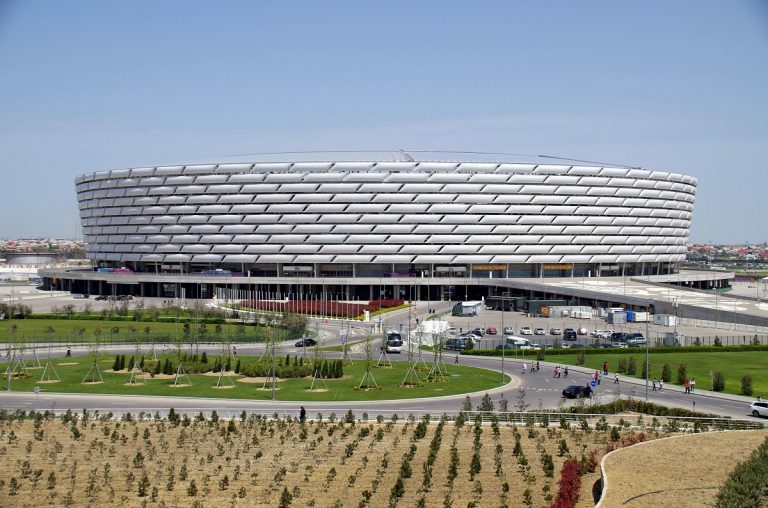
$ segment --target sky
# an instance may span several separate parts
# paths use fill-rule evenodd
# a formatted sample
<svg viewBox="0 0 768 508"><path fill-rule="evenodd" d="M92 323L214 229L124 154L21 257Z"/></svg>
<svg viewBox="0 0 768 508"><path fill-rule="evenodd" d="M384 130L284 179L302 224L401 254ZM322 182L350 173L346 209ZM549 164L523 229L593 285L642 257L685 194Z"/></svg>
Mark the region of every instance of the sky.
<svg viewBox="0 0 768 508"><path fill-rule="evenodd" d="M0 238L76 236L80 228L73 181L79 173L182 162L208 162L260 152L323 150L448 150L543 154L681 172L699 179L690 242L695 243L755 243L768 241L766 194L768 175L768 1L541 1L236 2L83 0L68 2L0 0L0 174L2 178Z"/></svg>

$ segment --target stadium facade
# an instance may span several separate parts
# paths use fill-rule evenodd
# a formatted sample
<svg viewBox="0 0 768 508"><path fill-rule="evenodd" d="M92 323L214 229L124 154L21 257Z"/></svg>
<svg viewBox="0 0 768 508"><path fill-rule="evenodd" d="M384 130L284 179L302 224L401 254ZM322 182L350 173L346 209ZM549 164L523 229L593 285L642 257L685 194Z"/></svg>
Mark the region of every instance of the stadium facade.
<svg viewBox="0 0 768 508"><path fill-rule="evenodd" d="M327 160L248 162L148 167L89 173L76 178L76 190L87 254L97 271L84 278L87 293L106 292L102 282L116 275L131 276L134 292L149 296L176 296L180 286L192 283L188 294L213 295L223 277L225 286L272 287L284 295L291 286L301 285L306 293L343 280L344 295L364 299L397 295L400 279L427 279L429 298L439 298L463 279L492 281L513 278L661 275L674 273L685 257L697 182L695 178L683 174L617 166L529 162L453 162L417 160L406 154L406 160ZM372 279L386 280L386 290L373 289Z"/></svg>

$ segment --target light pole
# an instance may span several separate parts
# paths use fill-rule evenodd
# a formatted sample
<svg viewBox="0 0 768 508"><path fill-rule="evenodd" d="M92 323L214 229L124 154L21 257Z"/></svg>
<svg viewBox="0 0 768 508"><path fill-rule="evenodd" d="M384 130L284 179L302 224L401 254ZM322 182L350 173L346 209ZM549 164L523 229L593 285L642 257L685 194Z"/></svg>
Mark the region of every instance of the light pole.
<svg viewBox="0 0 768 508"><path fill-rule="evenodd" d="M645 366L645 401L648 402L648 395L649 373L650 369L649 360L649 343L650 341L648 335L648 318L650 315L650 304L647 300L646 305L646 343Z"/></svg>
<svg viewBox="0 0 768 508"><path fill-rule="evenodd" d="M677 297L673 297L672 299L675 312L674 331L675 340L677 340L677 328L678 314L679 298Z"/></svg>

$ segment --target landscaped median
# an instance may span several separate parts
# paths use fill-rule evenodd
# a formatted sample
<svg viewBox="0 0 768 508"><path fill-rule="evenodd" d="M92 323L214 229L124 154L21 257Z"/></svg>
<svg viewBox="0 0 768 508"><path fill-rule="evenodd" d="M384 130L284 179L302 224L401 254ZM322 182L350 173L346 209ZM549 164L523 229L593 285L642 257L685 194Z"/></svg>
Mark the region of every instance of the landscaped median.
<svg viewBox="0 0 768 508"><path fill-rule="evenodd" d="M211 356L203 359L203 355L184 354L180 357L175 354L157 355L157 361L146 355L97 356L95 363L100 369L96 374L93 357L56 358L51 360L54 376L43 359L40 367L33 367L27 362L26 371L17 364L13 366L16 375L10 384L13 391L32 392L35 387L48 392L181 396L266 400L272 397L271 372L271 358L240 356L227 359ZM366 377L366 362L359 360L342 364L341 360L313 356L316 351L308 351L307 359L294 355L277 354L275 360L277 379L275 394L278 400L326 401L381 400L444 396L488 390L501 386L498 372L465 366L444 365L442 377L432 371L432 363L423 363L409 374L409 363L399 361L382 363L372 360ZM139 363L135 373L133 363ZM47 378L41 381L45 369Z"/></svg>

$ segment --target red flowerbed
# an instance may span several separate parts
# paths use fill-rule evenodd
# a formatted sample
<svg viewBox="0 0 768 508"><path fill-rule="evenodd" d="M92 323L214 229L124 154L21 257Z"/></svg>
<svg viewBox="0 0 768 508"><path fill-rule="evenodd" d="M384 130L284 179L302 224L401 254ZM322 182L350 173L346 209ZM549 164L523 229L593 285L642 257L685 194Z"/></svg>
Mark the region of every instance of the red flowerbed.
<svg viewBox="0 0 768 508"><path fill-rule="evenodd" d="M247 300L242 302L243 307L259 310L328 316L333 317L353 318L362 315L365 311L374 312L384 308L396 307L403 304L403 300L388 299L371 301L367 304L360 304L335 301L303 300L278 301L260 300Z"/></svg>

